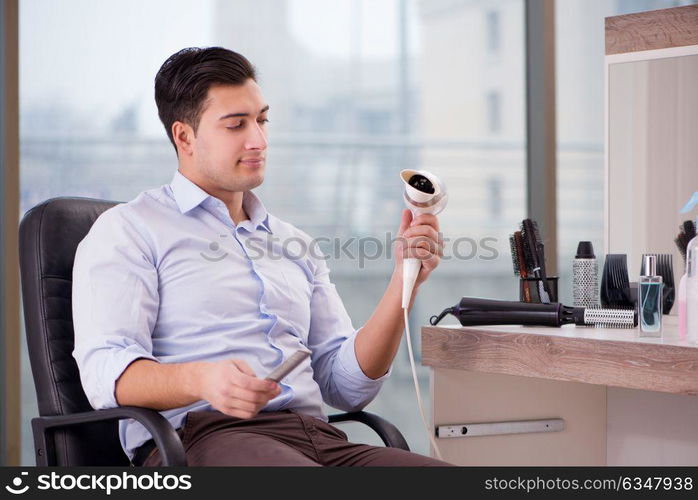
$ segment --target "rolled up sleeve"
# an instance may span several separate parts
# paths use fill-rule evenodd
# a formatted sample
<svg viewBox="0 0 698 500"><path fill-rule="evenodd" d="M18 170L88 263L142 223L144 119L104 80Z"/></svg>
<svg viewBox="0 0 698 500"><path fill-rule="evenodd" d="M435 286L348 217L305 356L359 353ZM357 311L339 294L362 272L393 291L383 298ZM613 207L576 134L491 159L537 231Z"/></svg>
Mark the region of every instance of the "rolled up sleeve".
<svg viewBox="0 0 698 500"><path fill-rule="evenodd" d="M324 260L319 259L315 261L314 284L311 302L311 318L308 341L312 353L311 357L315 380L319 384L324 402L342 411L357 411L369 404L378 393L385 379L390 375L390 371L380 378L372 379L365 375L361 369L355 354L354 343L358 331L352 325L351 320L334 285L330 280L328 268Z"/></svg>
<svg viewBox="0 0 698 500"><path fill-rule="evenodd" d="M159 302L157 271L154 262L153 252L135 218L129 212L131 207L120 205L105 212L97 219L87 236L78 246L73 272L72 305L75 340L73 355L77 363L83 388L91 405L96 409L116 407L115 386L117 380L130 363L140 358L157 360L152 353L152 333L157 317Z"/></svg>

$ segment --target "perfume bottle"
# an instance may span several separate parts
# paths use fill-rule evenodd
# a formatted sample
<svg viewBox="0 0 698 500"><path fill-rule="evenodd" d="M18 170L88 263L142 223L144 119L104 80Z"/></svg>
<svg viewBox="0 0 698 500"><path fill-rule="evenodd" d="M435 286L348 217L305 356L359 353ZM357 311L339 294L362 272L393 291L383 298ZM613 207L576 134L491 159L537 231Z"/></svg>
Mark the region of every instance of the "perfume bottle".
<svg viewBox="0 0 698 500"><path fill-rule="evenodd" d="M652 255L645 255L643 259L642 274L639 279L638 308L638 318L640 325L640 337L661 337L662 333L662 310L663 282L662 277L657 275L656 268L656 256Z"/></svg>

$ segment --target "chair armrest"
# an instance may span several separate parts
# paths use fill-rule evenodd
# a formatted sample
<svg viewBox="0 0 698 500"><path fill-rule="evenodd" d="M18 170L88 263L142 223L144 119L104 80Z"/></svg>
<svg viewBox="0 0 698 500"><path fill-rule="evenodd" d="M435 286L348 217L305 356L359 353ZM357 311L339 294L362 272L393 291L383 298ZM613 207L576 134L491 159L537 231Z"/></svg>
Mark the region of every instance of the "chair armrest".
<svg viewBox="0 0 698 500"><path fill-rule="evenodd" d="M186 466L185 451L179 436L168 420L155 410L132 406L124 406L114 408L62 415L37 417L31 420L35 438L42 441L36 443L38 447L43 447L45 453L44 457L47 462L51 460L54 452L52 441L46 439L47 434L51 433L57 429L89 423L131 418L139 422L150 432L161 454L163 466ZM36 465L50 465L47 463L41 464Z"/></svg>
<svg viewBox="0 0 698 500"><path fill-rule="evenodd" d="M341 414L329 415L329 422L334 423L350 421L355 421L363 423L375 431L382 440L386 446L410 451L408 444L401 433L393 424L379 416L365 411L352 412Z"/></svg>

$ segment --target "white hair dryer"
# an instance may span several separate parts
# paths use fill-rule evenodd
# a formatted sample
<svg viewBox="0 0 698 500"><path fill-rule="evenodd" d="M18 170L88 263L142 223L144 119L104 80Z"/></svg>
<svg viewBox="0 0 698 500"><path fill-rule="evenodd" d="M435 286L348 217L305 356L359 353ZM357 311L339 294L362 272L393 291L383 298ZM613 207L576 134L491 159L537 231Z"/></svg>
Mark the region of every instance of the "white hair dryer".
<svg viewBox="0 0 698 500"><path fill-rule="evenodd" d="M404 198L406 205L411 211L414 218L421 214L438 214L445 208L448 197L445 185L432 173L422 170L415 170L405 169L400 172L400 176L404 184ZM403 262L403 283L402 308L407 310L416 279L421 268L421 261L416 258L405 258Z"/></svg>

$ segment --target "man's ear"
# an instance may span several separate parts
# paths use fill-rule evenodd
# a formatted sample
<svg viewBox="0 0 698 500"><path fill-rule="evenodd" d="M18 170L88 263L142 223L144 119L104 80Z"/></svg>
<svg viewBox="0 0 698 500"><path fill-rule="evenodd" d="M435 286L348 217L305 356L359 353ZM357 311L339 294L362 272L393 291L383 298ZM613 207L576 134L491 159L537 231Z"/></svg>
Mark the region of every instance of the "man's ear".
<svg viewBox="0 0 698 500"><path fill-rule="evenodd" d="M193 145L194 133L192 127L189 125L180 121L175 121L172 125L171 132L176 145L179 152L185 155L193 155Z"/></svg>

